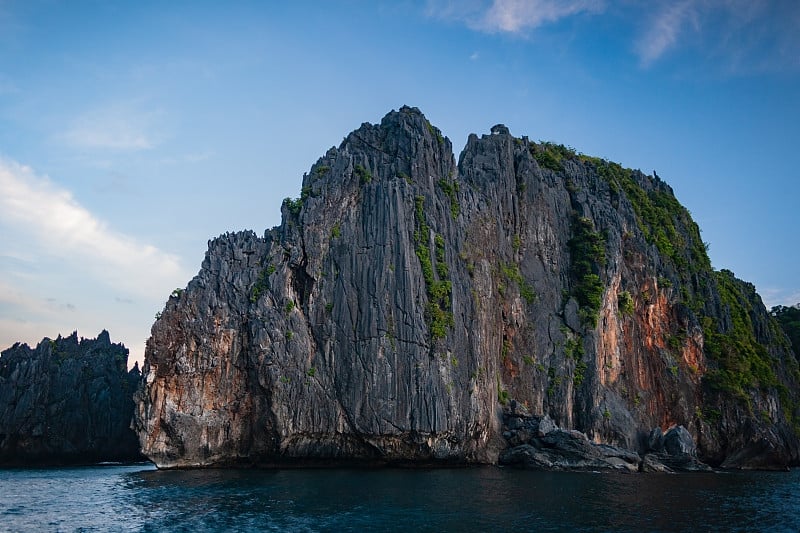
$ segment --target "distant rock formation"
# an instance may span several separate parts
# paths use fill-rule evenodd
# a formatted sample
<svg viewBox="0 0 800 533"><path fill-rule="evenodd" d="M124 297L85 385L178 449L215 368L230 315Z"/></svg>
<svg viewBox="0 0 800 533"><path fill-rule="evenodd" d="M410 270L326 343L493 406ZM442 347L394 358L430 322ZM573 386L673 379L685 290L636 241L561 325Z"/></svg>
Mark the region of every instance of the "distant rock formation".
<svg viewBox="0 0 800 533"><path fill-rule="evenodd" d="M78 339L77 332L66 338L44 339L33 349L19 342L0 355L0 465L27 465L85 464L107 461L126 461L141 460L137 438L131 428L133 405L132 395L141 376L137 365L131 371L127 370L128 349L121 344L111 343L108 332L102 331L96 339Z"/></svg>
<svg viewBox="0 0 800 533"><path fill-rule="evenodd" d="M653 427L686 445L687 434L697 460L733 468L783 467L800 461L799 365L784 334L766 311L753 286L711 266L697 226L662 179L557 145L512 136L504 125L495 125L488 136L471 135L456 165L450 141L414 107L388 113L378 125L364 124L320 158L303 178L300 198L282 203L283 223L260 237L251 232L227 234L211 241L198 276L169 299L147 342L142 384L136 396L136 426L144 453L160 467L354 460L364 462L493 463L508 455L502 412L512 401L542 421L546 415L560 431L517 445L583 448L596 460L599 444L627 452L601 456L639 468L631 453L648 456L648 469L681 467L674 454L645 445Z"/></svg>

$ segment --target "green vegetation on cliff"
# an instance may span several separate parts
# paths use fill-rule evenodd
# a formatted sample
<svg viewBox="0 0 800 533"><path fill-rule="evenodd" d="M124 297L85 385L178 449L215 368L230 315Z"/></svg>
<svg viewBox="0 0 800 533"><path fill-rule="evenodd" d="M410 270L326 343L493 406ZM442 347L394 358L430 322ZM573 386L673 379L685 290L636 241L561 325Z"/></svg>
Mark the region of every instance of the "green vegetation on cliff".
<svg viewBox="0 0 800 533"><path fill-rule="evenodd" d="M584 161L592 161L596 166L598 174L606 181L613 192L623 191L634 209L639 227L648 242L656 245L661 254L670 258L678 271L682 274L693 274L711 271L711 266L706 247L701 238L699 228L686 208L682 206L670 191L656 183L652 190L647 191L633 178L633 171L613 162L583 157Z"/></svg>
<svg viewBox="0 0 800 533"><path fill-rule="evenodd" d="M414 234L415 252L420 262L429 300L426 310L426 318L432 340L443 338L447 335L448 328L452 327L454 320L450 304L452 284L448 277L449 273L445 259L444 239L438 234L434 236L435 258L430 255L430 229L427 224L424 212L425 196L416 196L415 201L415 213L416 229Z"/></svg>
<svg viewBox="0 0 800 533"><path fill-rule="evenodd" d="M705 316L702 320L705 342L705 351L708 357L717 363L718 367L708 371L704 378L713 389L727 392L740 399L748 401L749 397L746 390L754 388L768 389L777 386L778 380L774 370L775 364L764 346L758 342L755 336L755 329L751 317L753 313L752 302L755 290L752 284L737 281L732 272L725 270L714 272L722 304L730 317L730 323L727 331L720 331L720 327L711 317Z"/></svg>
<svg viewBox="0 0 800 533"><path fill-rule="evenodd" d="M536 294L531 284L526 281L522 275L518 264L500 264L500 271L507 283L516 283L519 289L520 296L524 299L527 304L533 304L536 298ZM502 283L498 286L502 287Z"/></svg>
<svg viewBox="0 0 800 533"><path fill-rule="evenodd" d="M299 198L293 199L288 197L283 199L283 203L291 214L295 215L299 214L302 208L303 202L303 198Z"/></svg>
<svg viewBox="0 0 800 533"><path fill-rule="evenodd" d="M540 141L540 143L531 143L529 149L539 165L555 172L559 172L563 170L563 161L566 159L571 159L576 157L576 153L573 149L557 143Z"/></svg>
<svg viewBox="0 0 800 533"><path fill-rule="evenodd" d="M794 306L776 306L771 308L770 315L775 318L784 332L789 338L791 342L793 351L797 357L800 357L800 303Z"/></svg>
<svg viewBox="0 0 800 533"><path fill-rule="evenodd" d="M712 267L698 227L688 210L679 203L670 189L657 178L650 178L616 163L597 158L576 154L562 145L543 143L530 149L540 165L555 171L563 170L564 159L576 158L595 169L598 176L608 184L615 206L624 195L634 210L638 228L648 243L655 245L662 258L673 267L680 283L681 302L694 311L703 328L705 352L711 365L703 380L712 390L728 395L750 406L752 392L778 390L787 419L792 420L791 412L794 408L775 370L779 365L756 336L757 325L752 322L758 313L754 307L757 296L752 284L738 281L729 270L714 271ZM576 216L573 220L573 238L569 243L572 256L573 293L581 307L581 317L594 327L603 292L603 284L597 273L603 263L605 242L600 234L595 232L591 219ZM774 308L772 313L791 339L796 353L800 342L800 308ZM716 311L708 307L707 290L717 286L724 319L716 318ZM618 294L619 309L623 315L633 313L634 303L628 292ZM667 277L659 276L659 287L670 288L673 282ZM796 362L790 362L790 371L798 374ZM685 332L674 332L674 340L685 336ZM572 185L568 178L567 189Z"/></svg>
<svg viewBox="0 0 800 533"><path fill-rule="evenodd" d="M571 273L574 283L572 293L580 306L580 313L583 323L596 327L598 313L602 304L602 298L604 287L598 272L600 267L605 264L605 241L602 235L596 231L590 218L575 216L573 218L572 228L573 236L568 243L571 255Z"/></svg>
<svg viewBox="0 0 800 533"><path fill-rule="evenodd" d="M363 165L357 164L354 168L354 174L358 177L361 184L369 184L372 180L372 175Z"/></svg>
<svg viewBox="0 0 800 533"><path fill-rule="evenodd" d="M457 181L442 178L438 182L438 184L442 190L447 196L450 202L450 210L452 218L456 220L460 212L460 207L457 196L459 192L460 187Z"/></svg>

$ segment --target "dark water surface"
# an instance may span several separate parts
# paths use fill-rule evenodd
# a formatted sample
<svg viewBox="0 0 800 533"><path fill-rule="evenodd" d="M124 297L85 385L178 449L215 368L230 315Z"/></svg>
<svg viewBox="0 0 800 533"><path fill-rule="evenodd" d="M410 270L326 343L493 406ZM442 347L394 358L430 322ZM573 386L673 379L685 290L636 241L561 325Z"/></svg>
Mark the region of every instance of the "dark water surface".
<svg viewBox="0 0 800 533"><path fill-rule="evenodd" d="M20 470L0 470L0 531L265 531L546 531L550 530L627 531L800 531L800 472L657 475L551 473L512 470L492 467L426 470L379 469L283 470L212 470L158 471L147 465Z"/></svg>

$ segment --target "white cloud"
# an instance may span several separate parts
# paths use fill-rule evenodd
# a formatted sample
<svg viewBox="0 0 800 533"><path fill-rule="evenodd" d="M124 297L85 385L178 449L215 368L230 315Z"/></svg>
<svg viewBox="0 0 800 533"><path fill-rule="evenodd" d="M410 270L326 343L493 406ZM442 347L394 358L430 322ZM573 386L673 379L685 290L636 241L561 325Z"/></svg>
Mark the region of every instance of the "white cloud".
<svg viewBox="0 0 800 533"><path fill-rule="evenodd" d="M130 364L142 360L144 346L155 312L162 307L172 289L185 285L190 276L182 267L177 257L141 240L114 230L79 203L71 193L28 167L0 158L0 232L3 236L3 249L0 258L0 350L18 341L34 345L45 336L69 335L74 330L94 338L103 328L109 330L115 342L123 342L131 351Z"/></svg>
<svg viewBox="0 0 800 533"><path fill-rule="evenodd" d="M780 305L792 306L800 303L800 289L796 288L766 288L758 290L767 309L770 309L775 306Z"/></svg>
<svg viewBox="0 0 800 533"><path fill-rule="evenodd" d="M546 23L551 23L563 18L585 12L594 12L601 11L603 7L603 2L599 0L494 0L492 4L480 22L481 29L491 32L501 32L516 33L529 29L534 29Z"/></svg>
<svg viewBox="0 0 800 533"><path fill-rule="evenodd" d="M649 3L640 17L645 22L634 47L642 66L647 67L673 49L692 48L701 57L727 71L742 73L800 67L800 33L796 32L800 20L800 2L774 2L743 0L681 0L676 2L665 2L653 11Z"/></svg>
<svg viewBox="0 0 800 533"><path fill-rule="evenodd" d="M437 18L462 22L473 29L489 33L508 33L517 34L571 16L586 12L593 13L602 11L605 6L605 0L492 0L491 5L483 1L474 1L456 2L444 0L430 0L426 9L428 15Z"/></svg>
<svg viewBox="0 0 800 533"><path fill-rule="evenodd" d="M32 294L27 287L0 281L0 350L6 349L15 342L24 342L34 347L45 336L53 338L59 334L66 335L75 330L76 324L68 324L69 321L81 321L80 317L76 318L73 304L58 303L54 298L42 298Z"/></svg>
<svg viewBox="0 0 800 533"><path fill-rule="evenodd" d="M147 111L138 109L136 105L121 104L96 109L88 112L74 120L72 125L62 136L63 140L75 147L93 149L105 149L125 151L134 151L153 149L158 143L158 136L154 131L161 114L156 111Z"/></svg>
<svg viewBox="0 0 800 533"><path fill-rule="evenodd" d="M84 274L130 294L144 294L153 298L162 298L166 289L177 282L184 283L187 278L176 256L113 230L77 202L70 192L57 186L46 177L38 176L29 168L11 161L0 159L0 222L19 234L26 234L42 253L55 257L79 268Z"/></svg>
<svg viewBox="0 0 800 533"><path fill-rule="evenodd" d="M641 36L636 46L637 53L643 66L648 66L677 44L679 35L686 30L687 23L692 22L697 28L697 3L692 0L685 0L681 2L669 3L651 17L647 27Z"/></svg>
<svg viewBox="0 0 800 533"><path fill-rule="evenodd" d="M164 157L157 161L164 165L187 164L195 164L204 162L214 157L215 153L212 151L205 151L201 152L196 152L173 156Z"/></svg>
<svg viewBox="0 0 800 533"><path fill-rule="evenodd" d="M487 8L487 4L485 0L427 0L425 14L429 17L450 21L465 22L480 18Z"/></svg>
<svg viewBox="0 0 800 533"><path fill-rule="evenodd" d="M727 73L743 74L800 68L800 2L756 0L679 0L652 2L637 2L629 0L427 0L426 16L464 25L473 30L494 34L524 35L528 31L572 17L584 14L600 14L623 21L632 31L631 46L642 67L649 67L674 50L693 50L695 61Z"/></svg>

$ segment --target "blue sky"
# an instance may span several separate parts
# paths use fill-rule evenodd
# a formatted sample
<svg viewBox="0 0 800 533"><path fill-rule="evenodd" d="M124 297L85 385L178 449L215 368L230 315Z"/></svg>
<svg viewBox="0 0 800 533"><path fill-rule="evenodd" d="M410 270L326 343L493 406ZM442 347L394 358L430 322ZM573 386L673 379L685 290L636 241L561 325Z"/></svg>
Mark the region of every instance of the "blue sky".
<svg viewBox="0 0 800 533"><path fill-rule="evenodd" d="M800 131L800 3L792 1L685 0L641 2L632 0L556 0L273 2L0 1L0 348L74 331L90 338L104 328L131 349L132 359L141 360L153 318L174 288L185 286L198 270L209 239L227 231L253 229L260 233L278 223L281 199L299 195L301 176L317 158L363 122L377 122L387 112L406 104L419 107L461 150L470 132L485 133L496 123L505 123L515 135L558 142L648 173L655 169L699 222L715 268L727 268L756 285L768 305L800 303L800 249L795 229L800 193L797 147Z"/></svg>

